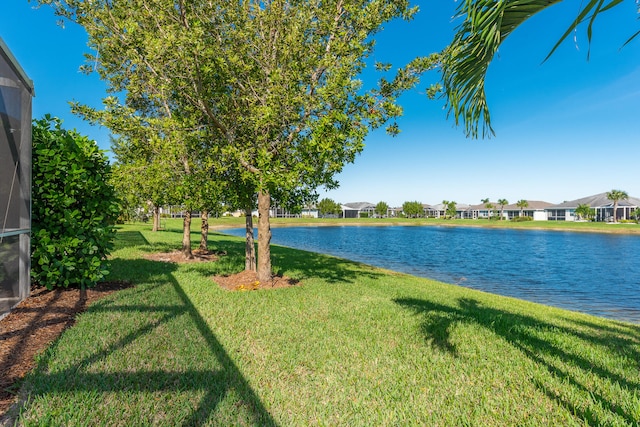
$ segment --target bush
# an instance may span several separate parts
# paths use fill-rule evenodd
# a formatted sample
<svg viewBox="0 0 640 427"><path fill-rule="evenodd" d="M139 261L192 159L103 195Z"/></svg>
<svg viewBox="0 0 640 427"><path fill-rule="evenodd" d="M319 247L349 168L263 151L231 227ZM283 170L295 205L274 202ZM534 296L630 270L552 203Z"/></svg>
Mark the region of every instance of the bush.
<svg viewBox="0 0 640 427"><path fill-rule="evenodd" d="M105 260L111 249L115 230L113 226L119 213L114 190L108 183L110 168L105 154L99 150L95 142L75 132L62 129L60 119L47 117L33 122L33 179L32 210L32 281L47 288L77 286L82 289L93 286L108 273L104 265Z"/></svg>
<svg viewBox="0 0 640 427"><path fill-rule="evenodd" d="M513 222L520 222L533 221L533 218L529 216L524 216L520 217L515 217L510 220Z"/></svg>

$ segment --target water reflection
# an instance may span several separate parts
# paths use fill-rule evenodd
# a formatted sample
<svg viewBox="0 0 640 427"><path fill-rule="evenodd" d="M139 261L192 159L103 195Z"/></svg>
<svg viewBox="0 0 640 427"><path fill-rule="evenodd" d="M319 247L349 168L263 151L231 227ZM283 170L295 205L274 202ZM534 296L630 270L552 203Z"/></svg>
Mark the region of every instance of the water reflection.
<svg viewBox="0 0 640 427"><path fill-rule="evenodd" d="M636 254L640 254L640 237L636 236L524 230L493 229L454 227L419 227L386 226L382 227L298 227L273 229L273 243L337 256L398 271L477 289L616 319L640 322L640 262ZM229 234L244 236L243 230L229 230Z"/></svg>

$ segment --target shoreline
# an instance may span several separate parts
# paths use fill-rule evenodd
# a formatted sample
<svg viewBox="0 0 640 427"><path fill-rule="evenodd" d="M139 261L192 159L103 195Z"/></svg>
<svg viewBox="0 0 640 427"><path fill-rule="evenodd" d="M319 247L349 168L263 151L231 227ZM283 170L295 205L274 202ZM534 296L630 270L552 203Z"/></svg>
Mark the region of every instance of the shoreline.
<svg viewBox="0 0 640 427"><path fill-rule="evenodd" d="M365 220L359 219L331 222L321 219L316 222L308 219L290 218L284 219L272 217L271 228L298 227L346 227L421 226L463 227L476 228L521 230L591 233L626 235L640 235L640 224L608 223L594 223L600 225L595 227L588 223L578 223L587 225L581 226L565 226L552 222L543 222L549 226L535 225L528 226L534 222L512 223L507 221L488 224L474 222L478 220L453 220L433 222L421 220L416 221L408 220L393 222L381 220ZM232 224L215 224L208 226L211 231L245 227L243 223ZM258 228L256 223L253 228ZM629 225L635 228L628 227Z"/></svg>

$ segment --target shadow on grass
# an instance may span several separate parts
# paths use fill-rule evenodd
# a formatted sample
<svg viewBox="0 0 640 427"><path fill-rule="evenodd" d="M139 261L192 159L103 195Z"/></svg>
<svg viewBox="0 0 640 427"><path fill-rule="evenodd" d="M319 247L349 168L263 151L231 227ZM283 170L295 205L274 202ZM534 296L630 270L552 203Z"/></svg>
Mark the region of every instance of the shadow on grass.
<svg viewBox="0 0 640 427"><path fill-rule="evenodd" d="M132 247L149 245L149 243L142 233L139 231L128 231L118 230L115 236L115 242L116 248L127 248Z"/></svg>
<svg viewBox="0 0 640 427"><path fill-rule="evenodd" d="M50 292L52 296L45 306L33 307L24 304L14 309L13 314L30 314L29 320L16 329L0 333L0 342L4 348L0 354L4 357L0 357L0 399L4 400L13 398L21 379L25 372L20 369L16 369L16 361L27 358L29 348L37 340L39 328L60 324L62 330L68 328L74 321L73 317L65 316L69 312L77 312L85 306L86 300L78 298L73 307L59 307L58 302L62 296L63 289L56 289Z"/></svg>
<svg viewBox="0 0 640 427"><path fill-rule="evenodd" d="M40 359L38 367L32 379L32 398L40 395L90 392L90 394L127 391L133 391L137 393L194 391L205 393L199 402L186 418L178 421L185 426L195 426L204 424L213 417L220 403L231 390L237 398L236 411L243 411L245 420L251 425L273 426L277 424L249 384L223 346L172 274L178 267L174 264L142 260L126 260L116 259L113 263L116 270L127 272L137 271L137 276L131 276L134 282L152 283L139 288L129 289L130 295L143 292L156 294L148 298L154 302L147 304L125 304L130 300L145 301L142 297L98 302L89 308L88 313L105 312L136 319L138 324L124 335L110 342L105 338L106 344L62 371L49 370L48 365L58 342ZM190 322L206 344L206 350L218 361L218 366L210 370L189 370L179 371L132 369L115 372L95 372L97 364L115 352L124 351L126 347L146 339L160 327L182 316L187 316ZM28 402L23 410L29 410ZM174 331L182 334L188 331ZM77 408L81 411L88 408Z"/></svg>
<svg viewBox="0 0 640 427"><path fill-rule="evenodd" d="M359 279L364 277L371 278L378 278L384 275L373 267L347 260L326 255L278 246L272 246L271 250L274 269L275 273L294 277L301 280L314 277L321 278L328 283L333 284L355 283Z"/></svg>
<svg viewBox="0 0 640 427"><path fill-rule="evenodd" d="M303 251L280 246L272 245L271 249L273 270L276 275L285 275L298 280L315 277L321 278L329 283L355 283L357 279L363 277L376 278L381 276L380 272L370 266L312 252ZM205 275L228 275L240 272L244 268L245 244L243 239L216 232L210 232L210 249L226 253L213 263L194 263L186 267L187 270L196 270ZM150 243L140 231L126 231L118 230L116 243L118 248L136 248L144 252L171 252L179 249L180 242L173 244L165 242ZM136 273L143 270L133 262L127 262L128 269L117 266L117 259L112 261L113 278L118 279L122 278L137 279ZM192 243L199 243L199 234L193 233ZM158 233L177 234L179 230L167 230ZM156 267L149 270L156 270L162 267Z"/></svg>
<svg viewBox="0 0 640 427"><path fill-rule="evenodd" d="M600 328L597 324L564 318L569 325L558 325L527 316L485 306L476 300L465 298L459 299L457 308L420 299L404 298L395 300L397 304L423 317L422 330L426 340L434 347L458 357L458 350L451 340L452 329L459 324L479 325L501 337L541 368L547 374L531 380L549 399L554 400L588 425L595 426L609 424L597 413L599 408L616 415L632 425L640 425L640 413L620 403L627 399L633 400L640 387L640 382L617 373L593 357L594 352L613 353L628 362L625 370L637 373L640 369L640 335L632 326L621 324L619 329L613 326ZM620 393L615 400L593 384L608 383ZM578 346L574 339L562 341L563 334L582 340ZM588 404L577 400L581 394L590 396ZM580 376L595 376L587 385ZM592 358L586 358L583 354L591 354Z"/></svg>
<svg viewBox="0 0 640 427"><path fill-rule="evenodd" d="M377 278L383 275L375 268L351 261L312 252L308 252L281 246L271 245L271 251L273 271L275 275L283 275L302 281L308 278L320 278L331 284L355 283L360 277ZM193 263L184 267L186 271L192 270L197 271L206 276L217 275L228 275L240 272L244 269L245 255L245 243L242 239L214 233L216 237L212 246L226 254L220 257L217 261L209 263Z"/></svg>

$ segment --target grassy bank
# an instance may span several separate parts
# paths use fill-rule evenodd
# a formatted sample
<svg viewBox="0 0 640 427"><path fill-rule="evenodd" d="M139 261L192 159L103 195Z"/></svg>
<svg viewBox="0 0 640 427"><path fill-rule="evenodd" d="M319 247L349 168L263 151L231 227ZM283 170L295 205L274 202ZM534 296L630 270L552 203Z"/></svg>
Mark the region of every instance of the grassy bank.
<svg viewBox="0 0 640 427"><path fill-rule="evenodd" d="M243 241L214 233L211 246L228 253L217 262L179 265L144 260L143 254L177 248L182 237L177 223L167 222L165 232L150 233L147 226L123 226L118 233L118 248L113 257L111 279L132 280L136 286L103 299L92 306L39 360L39 367L24 383L30 395L20 420L26 425L352 425L638 425L640 418L640 326L615 322L373 268L343 260L279 247L272 248L276 272L301 280L298 287L264 291L230 292L221 290L209 277L239 271L244 264Z"/></svg>
<svg viewBox="0 0 640 427"><path fill-rule="evenodd" d="M406 226L451 226L522 229L548 230L605 233L640 234L640 225L633 223L619 223L556 221L531 221L523 222L476 220L465 219L461 220L427 219L383 218L336 219L320 218L271 218L271 227L296 226L381 226L387 225ZM223 217L211 219L210 223L213 228L244 227L244 218ZM161 223L166 224L171 228L180 226L181 219L163 219Z"/></svg>

